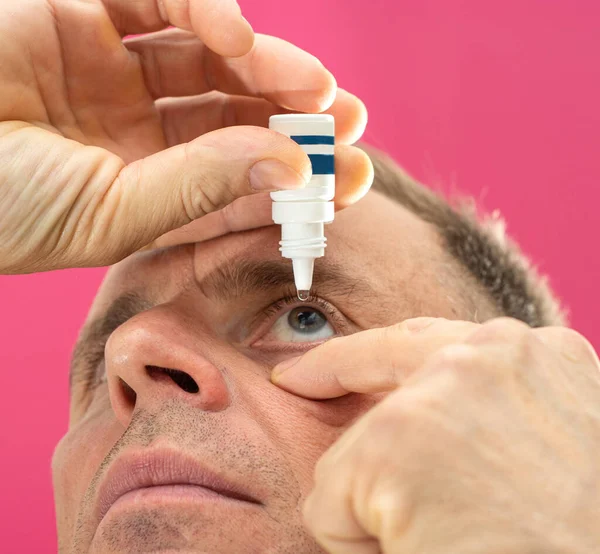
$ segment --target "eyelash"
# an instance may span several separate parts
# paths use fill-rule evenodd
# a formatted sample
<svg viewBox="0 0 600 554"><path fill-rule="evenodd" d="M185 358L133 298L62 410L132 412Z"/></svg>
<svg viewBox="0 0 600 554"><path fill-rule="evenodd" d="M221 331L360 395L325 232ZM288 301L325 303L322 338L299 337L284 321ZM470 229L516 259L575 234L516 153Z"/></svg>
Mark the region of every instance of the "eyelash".
<svg viewBox="0 0 600 554"><path fill-rule="evenodd" d="M337 310L327 301L315 295L311 294L306 301L301 303L294 293L292 291L284 297L271 304L261 312L260 319L271 320L277 316L281 316L286 309L290 309L304 305L308 307L316 308L325 313L337 332L344 328L344 320ZM84 385L88 391L92 392L100 385L105 382L105 378L98 378L98 368L104 359L104 348L110 334L110 332L102 342L101 354L88 361L86 369L81 379ZM273 321L268 321L269 327L273 325ZM294 345L290 348L297 348L298 345Z"/></svg>
<svg viewBox="0 0 600 554"><path fill-rule="evenodd" d="M346 326L344 318L341 315L329 302L318 296L311 294L305 302L301 302L295 294L291 293L271 304L264 310L260 313L260 318L271 320L277 316L281 316L286 310L303 306L310 307L318 309L328 316L328 320L334 327L336 332L340 332ZM272 325L272 320L267 323Z"/></svg>

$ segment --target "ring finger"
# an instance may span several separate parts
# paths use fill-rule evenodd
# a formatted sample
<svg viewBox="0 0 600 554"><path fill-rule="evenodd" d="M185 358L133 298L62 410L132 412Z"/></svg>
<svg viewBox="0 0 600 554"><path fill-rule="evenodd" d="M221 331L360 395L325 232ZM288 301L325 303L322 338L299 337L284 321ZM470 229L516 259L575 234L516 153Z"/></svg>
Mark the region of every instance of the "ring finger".
<svg viewBox="0 0 600 554"><path fill-rule="evenodd" d="M292 113L266 100L252 97L227 95L216 91L195 97L160 99L155 103L160 115L168 146L172 146L190 141L205 133L225 127L237 125L250 125L268 127L270 116L282 113ZM338 89L337 95L333 104L325 113L333 115L336 121L336 143L341 144L353 144L363 135L367 121L367 112L365 106L357 97L342 89Z"/></svg>

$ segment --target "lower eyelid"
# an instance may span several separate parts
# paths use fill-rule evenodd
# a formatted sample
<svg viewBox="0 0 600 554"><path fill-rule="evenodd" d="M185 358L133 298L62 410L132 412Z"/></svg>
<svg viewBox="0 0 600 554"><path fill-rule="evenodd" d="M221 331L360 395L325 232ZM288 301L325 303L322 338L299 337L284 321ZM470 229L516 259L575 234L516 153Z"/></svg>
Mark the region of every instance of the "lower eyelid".
<svg viewBox="0 0 600 554"><path fill-rule="evenodd" d="M264 351L278 353L296 353L301 354L326 342L340 335L336 334L328 338L315 341L305 342L284 342L266 341L263 339L259 339L250 345L251 348L259 348Z"/></svg>
<svg viewBox="0 0 600 554"><path fill-rule="evenodd" d="M321 344L329 339L355 332L354 325L328 301L316 295L304 303L299 302L295 294L290 295L272 304L260 314L260 324L256 325L256 319L251 326L252 330L245 334L245 338L242 342L245 347L258 348L271 352L292 352L301 353ZM279 318L299 307L311 308L320 312L326 319L334 335L324 338L317 338L313 341L301 342L286 341L282 339L276 340L267 337Z"/></svg>

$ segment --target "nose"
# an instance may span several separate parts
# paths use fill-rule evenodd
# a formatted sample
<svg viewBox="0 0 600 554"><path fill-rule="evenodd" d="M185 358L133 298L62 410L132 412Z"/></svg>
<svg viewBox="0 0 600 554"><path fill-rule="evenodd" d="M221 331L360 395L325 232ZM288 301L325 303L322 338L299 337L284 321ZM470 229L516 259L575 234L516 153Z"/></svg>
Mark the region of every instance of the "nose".
<svg viewBox="0 0 600 554"><path fill-rule="evenodd" d="M141 313L129 320L114 331L108 339L105 349L105 363L111 404L116 417L127 428L136 407L154 408L158 410L163 402L177 398L205 411L221 411L230 404L230 393L222 373L213 362L215 354L215 339L199 325L190 325L170 307L161 305Z"/></svg>

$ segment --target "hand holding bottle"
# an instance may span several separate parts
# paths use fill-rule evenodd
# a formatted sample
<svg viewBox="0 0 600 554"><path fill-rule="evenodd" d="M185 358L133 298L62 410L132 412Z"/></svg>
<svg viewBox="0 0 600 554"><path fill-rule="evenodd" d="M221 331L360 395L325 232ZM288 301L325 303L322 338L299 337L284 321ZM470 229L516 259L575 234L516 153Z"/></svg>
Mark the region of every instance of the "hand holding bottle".
<svg viewBox="0 0 600 554"><path fill-rule="evenodd" d="M239 197L283 187L302 187L310 176L310 162L299 146L289 139L266 129L269 116L286 110L333 113L340 122L337 142L354 142L363 130L367 115L358 98L337 89L334 78L316 58L279 39L254 34L234 0L143 1L107 0L5 0L0 8L0 273L26 273L72 267L112 265L169 231L223 208ZM350 198L369 181L371 170L367 157L354 147L342 146L336 154L339 171L347 177L339 186ZM135 38L123 39L133 33L150 33Z"/></svg>

